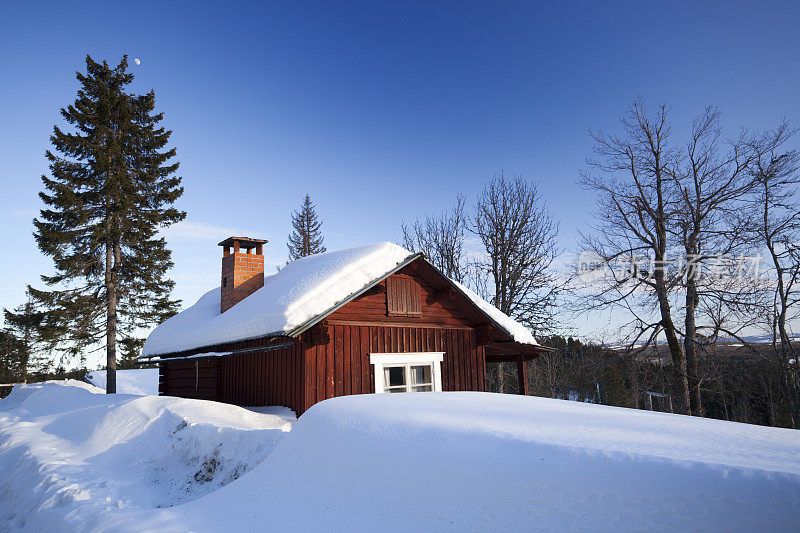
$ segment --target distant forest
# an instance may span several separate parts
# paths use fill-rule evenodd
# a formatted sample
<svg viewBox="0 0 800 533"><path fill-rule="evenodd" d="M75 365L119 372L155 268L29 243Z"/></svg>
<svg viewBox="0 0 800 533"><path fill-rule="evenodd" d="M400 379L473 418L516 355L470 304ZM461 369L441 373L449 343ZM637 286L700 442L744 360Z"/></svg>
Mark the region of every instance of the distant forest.
<svg viewBox="0 0 800 533"><path fill-rule="evenodd" d="M555 335L538 339L540 343L557 350L527 363L530 395L630 408L669 412L674 411L669 394L673 372L667 346L655 345L634 355L627 349L612 349ZM785 395L784 372L772 356L772 347L763 343L748 347L741 345L720 344L701 360L705 373L701 388L706 417L760 425L793 428L791 407ZM487 364L487 389L494 392L518 394L517 365L512 363Z"/></svg>

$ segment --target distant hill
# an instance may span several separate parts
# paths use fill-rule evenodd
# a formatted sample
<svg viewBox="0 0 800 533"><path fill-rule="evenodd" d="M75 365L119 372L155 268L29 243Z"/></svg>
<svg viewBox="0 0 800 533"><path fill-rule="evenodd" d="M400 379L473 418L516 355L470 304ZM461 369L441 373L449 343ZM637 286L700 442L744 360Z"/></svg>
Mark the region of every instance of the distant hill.
<svg viewBox="0 0 800 533"><path fill-rule="evenodd" d="M742 340L749 344L756 346L772 343L772 335L762 334L764 335L751 335L743 336L738 339L731 337L719 337L718 344L734 347L739 347L743 346ZM629 348L629 344L618 340L617 342L606 345L607 348L614 350L620 350ZM790 337L792 341L800 342L800 334L795 334ZM666 345L666 341L661 339L656 342L660 347ZM634 349L642 348L645 343L638 343L633 346Z"/></svg>

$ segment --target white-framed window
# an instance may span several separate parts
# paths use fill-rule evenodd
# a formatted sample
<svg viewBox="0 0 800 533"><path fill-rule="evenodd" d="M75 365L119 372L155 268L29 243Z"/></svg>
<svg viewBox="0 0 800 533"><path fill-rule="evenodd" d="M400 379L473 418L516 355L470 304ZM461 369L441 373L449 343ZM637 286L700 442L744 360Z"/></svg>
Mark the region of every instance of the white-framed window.
<svg viewBox="0 0 800 533"><path fill-rule="evenodd" d="M441 363L445 352L420 352L418 353L378 353L370 355L370 363L374 365L375 385L375 392L377 393L441 391Z"/></svg>

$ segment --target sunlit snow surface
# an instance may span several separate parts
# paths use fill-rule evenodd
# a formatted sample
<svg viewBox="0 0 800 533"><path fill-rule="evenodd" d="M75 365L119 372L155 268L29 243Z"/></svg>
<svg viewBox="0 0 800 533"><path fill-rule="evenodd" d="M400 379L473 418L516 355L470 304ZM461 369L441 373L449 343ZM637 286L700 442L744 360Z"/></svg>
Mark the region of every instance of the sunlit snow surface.
<svg viewBox="0 0 800 533"><path fill-rule="evenodd" d="M63 385L27 386L0 402L0 529L54 530L177 531L682 531L796 531L800 518L800 432L689 417L538 398L470 392L348 396L319 403L302 416L288 434L290 423L280 418L212 402L159 397L106 396L87 390L91 386L75 383ZM195 476L216 457L217 467L209 482L198 481Z"/></svg>
<svg viewBox="0 0 800 533"><path fill-rule="evenodd" d="M116 375L117 392L123 394L148 395L158 395L158 368L150 369L139 369L117 370ZM86 374L86 381L99 388L105 390L106 388L106 370L99 370L97 371L91 371Z"/></svg>
<svg viewBox="0 0 800 533"><path fill-rule="evenodd" d="M125 523L131 513L179 504L202 496L234 480L262 461L292 427L286 417L255 413L240 407L208 401L152 396L106 395L103 390L82 382L69 380L15 387L11 394L0 402L0 532L20 528L32 531L50 531L103 530L105 516L116 516Z"/></svg>

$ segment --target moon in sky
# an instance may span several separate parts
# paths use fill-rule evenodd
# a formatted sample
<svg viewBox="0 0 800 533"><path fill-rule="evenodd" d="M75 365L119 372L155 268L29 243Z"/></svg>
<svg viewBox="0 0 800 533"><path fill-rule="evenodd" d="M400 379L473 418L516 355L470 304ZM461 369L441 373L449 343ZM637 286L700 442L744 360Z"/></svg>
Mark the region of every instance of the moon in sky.
<svg viewBox="0 0 800 533"><path fill-rule="evenodd" d="M137 57L136 59L135 57L134 62L137 66L141 64L140 60Z"/></svg>

